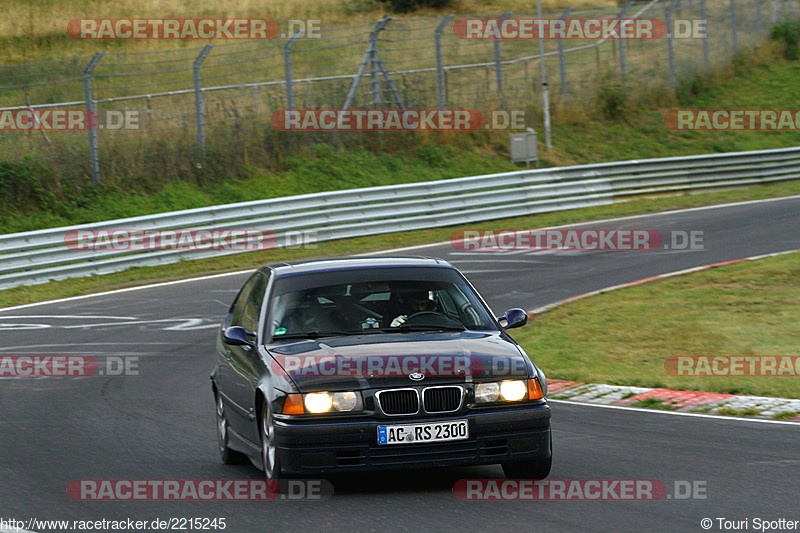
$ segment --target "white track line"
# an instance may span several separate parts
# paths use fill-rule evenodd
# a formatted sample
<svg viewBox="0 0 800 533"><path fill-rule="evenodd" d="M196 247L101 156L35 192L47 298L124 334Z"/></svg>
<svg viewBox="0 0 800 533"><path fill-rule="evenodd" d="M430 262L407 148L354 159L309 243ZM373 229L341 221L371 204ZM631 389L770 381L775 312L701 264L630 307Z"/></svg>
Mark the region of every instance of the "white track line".
<svg viewBox="0 0 800 533"><path fill-rule="evenodd" d="M563 400L547 399L548 403L560 403L572 405L593 407L610 409L634 411L652 414L658 414L689 417L704 418L708 418L727 421L750 422L771 424L800 426L797 422L787 421L747 418L697 413L691 413L676 411L653 409L590 403L578 402L567 400Z"/></svg>

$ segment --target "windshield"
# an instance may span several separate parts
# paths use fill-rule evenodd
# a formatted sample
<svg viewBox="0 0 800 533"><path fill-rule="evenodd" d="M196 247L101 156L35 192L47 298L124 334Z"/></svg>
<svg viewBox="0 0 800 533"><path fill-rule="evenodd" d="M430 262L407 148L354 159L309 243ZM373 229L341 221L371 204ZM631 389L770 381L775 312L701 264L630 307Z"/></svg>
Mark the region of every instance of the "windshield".
<svg viewBox="0 0 800 533"><path fill-rule="evenodd" d="M428 280L397 279L389 274L367 280L357 271L350 273L362 279L329 284L316 285L325 281L326 275L301 276L297 278L278 279L270 304L267 335L276 340L283 338L311 338L323 336L413 331L468 330L496 330L495 323L474 292L453 270L452 274L452 280ZM298 283L298 278L311 278L302 283Z"/></svg>

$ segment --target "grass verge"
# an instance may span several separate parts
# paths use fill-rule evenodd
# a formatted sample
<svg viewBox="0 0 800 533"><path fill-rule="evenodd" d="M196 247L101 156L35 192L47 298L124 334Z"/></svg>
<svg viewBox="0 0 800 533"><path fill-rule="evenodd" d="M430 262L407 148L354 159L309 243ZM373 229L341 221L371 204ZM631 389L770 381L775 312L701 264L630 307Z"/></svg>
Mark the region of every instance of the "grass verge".
<svg viewBox="0 0 800 533"><path fill-rule="evenodd" d="M676 355L798 355L797 302L800 298L800 252L751 262L741 263L612 292L565 305L545 314L530 327L519 330L514 336L547 372L549 377L584 382L793 398L800 398L800 380L796 377L693 377L668 375L665 370L665 358Z"/></svg>
<svg viewBox="0 0 800 533"><path fill-rule="evenodd" d="M113 274L50 282L45 284L8 289L0 292L0 307L74 296L150 283L246 269L272 262L351 255L360 253L446 241L457 228L449 227L319 243L316 248L283 248L194 261L187 261L156 267L135 268ZM790 182L703 194L647 198L605 206L594 207L481 223L480 227L485 229L540 228L572 223L733 202L800 195L800 181Z"/></svg>

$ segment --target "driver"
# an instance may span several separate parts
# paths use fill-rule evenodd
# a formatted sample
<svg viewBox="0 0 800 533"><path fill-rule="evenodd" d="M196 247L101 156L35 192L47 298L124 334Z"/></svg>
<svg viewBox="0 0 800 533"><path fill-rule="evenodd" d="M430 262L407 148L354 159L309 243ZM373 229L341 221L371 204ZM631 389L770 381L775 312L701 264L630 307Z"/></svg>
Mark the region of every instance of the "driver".
<svg viewBox="0 0 800 533"><path fill-rule="evenodd" d="M403 312L392 320L390 327L399 327L411 316L417 313L428 311L433 311L436 307L436 303L429 299L429 295L428 291L419 291L403 292L399 294L399 302Z"/></svg>

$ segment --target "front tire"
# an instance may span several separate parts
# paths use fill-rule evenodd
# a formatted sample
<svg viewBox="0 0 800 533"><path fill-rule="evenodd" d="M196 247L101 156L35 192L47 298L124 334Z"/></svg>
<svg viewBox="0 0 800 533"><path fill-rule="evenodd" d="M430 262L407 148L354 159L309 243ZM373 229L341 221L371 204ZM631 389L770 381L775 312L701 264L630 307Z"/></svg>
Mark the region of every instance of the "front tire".
<svg viewBox="0 0 800 533"><path fill-rule="evenodd" d="M244 464L248 462L247 457L243 454L228 447L229 439L229 429L227 420L225 414L225 408L221 393L215 394L216 410L216 428L218 447L218 452L221 460L224 464L233 465Z"/></svg>
<svg viewBox="0 0 800 533"><path fill-rule="evenodd" d="M270 408L266 402L264 402L261 411L260 431L261 437L261 454L264 473L267 480L279 480L281 471L277 453L276 436L272 413Z"/></svg>

